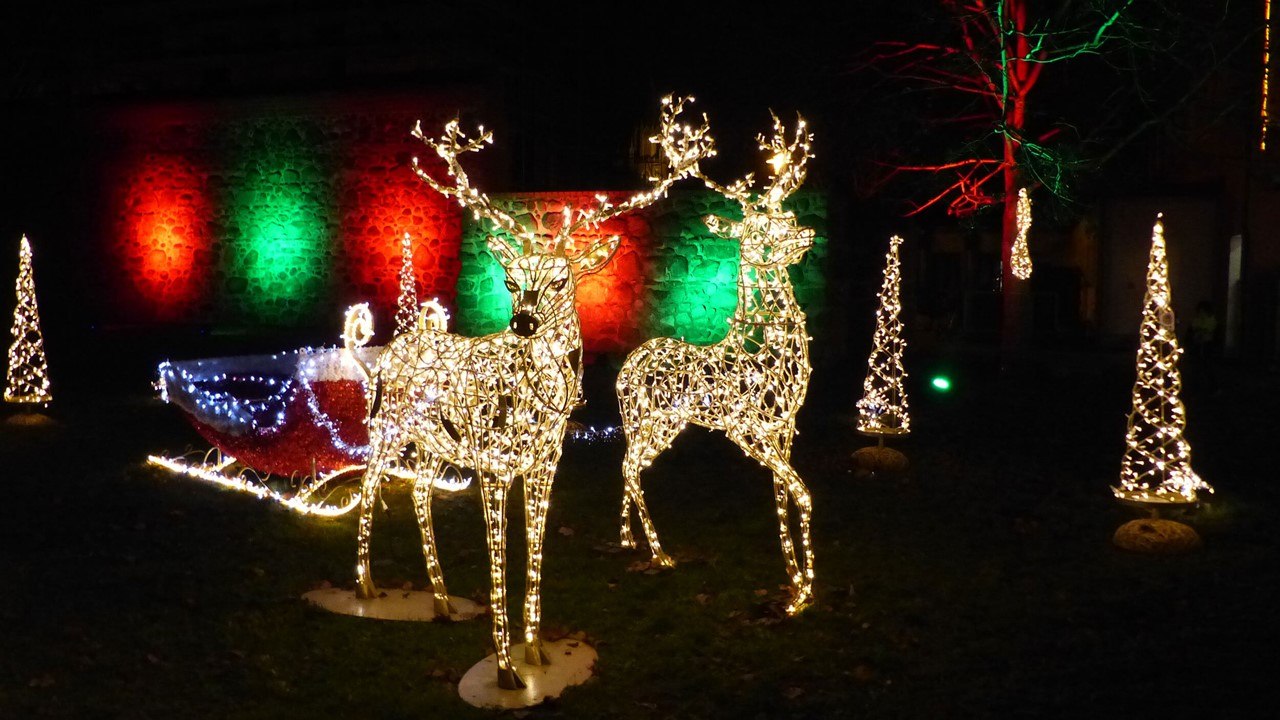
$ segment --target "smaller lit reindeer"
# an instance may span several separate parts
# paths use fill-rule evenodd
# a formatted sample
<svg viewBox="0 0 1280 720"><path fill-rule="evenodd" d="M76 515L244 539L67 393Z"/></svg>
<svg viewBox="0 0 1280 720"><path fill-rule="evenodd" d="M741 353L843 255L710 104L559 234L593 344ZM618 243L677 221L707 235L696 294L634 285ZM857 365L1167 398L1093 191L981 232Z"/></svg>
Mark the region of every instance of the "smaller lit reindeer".
<svg viewBox="0 0 1280 720"><path fill-rule="evenodd" d="M788 613L799 612L811 598L813 574L810 534L811 497L789 460L797 413L803 403L811 371L805 317L794 296L787 270L812 246L814 230L799 226L793 213L782 210L782 202L803 184L812 136L799 118L794 139L788 144L785 129L775 115L773 137L757 137L773 170L768 187L753 193L751 174L726 188L698 173L709 187L741 204L744 214L742 222L728 222L713 216L705 219L712 232L739 241L741 252L737 305L727 336L715 345L699 346L671 338L657 338L647 342L627 356L616 383L627 446L623 467L625 490L621 513L621 544L635 547L631 528L631 504L635 505L655 562L666 567L675 564L661 547L644 499L639 477L689 423L724 431L729 439L772 472L782 549L794 589ZM789 503L797 507L803 557L798 561L790 530Z"/></svg>
<svg viewBox="0 0 1280 720"><path fill-rule="evenodd" d="M538 237L471 185L458 157L492 143L492 135L481 127L477 138L467 139L455 119L446 125L441 139L424 138L419 125L413 132L447 164L449 182L434 179L414 161L415 171L424 182L516 239L515 245L491 236L487 246L504 267L506 287L512 296L513 313L508 330L475 339L452 334L424 319L413 329L392 339L371 369L370 456L362 487L358 543L358 594L366 599L377 595L370 573L369 542L377 489L389 466L409 444L416 445L418 478L413 491L437 613L446 614L451 610L437 557L431 519L432 481L448 464L473 470L480 486L491 572L491 601L499 687L510 689L525 687L512 665L506 606L506 501L517 480L522 480L528 562L524 614L524 660L532 666L549 662L540 640L540 582L545 519L570 411L574 406L581 378L581 334L574 293L577 281L607 264L620 242L616 235L593 243L583 251L572 252L575 238L599 227L605 220L658 201L676 180L698 172L698 161L715 153L705 124L696 128L676 123L685 100L665 98L662 107L661 134L650 140L660 145L668 161L667 171L651 188L616 205L599 196L597 206L581 209L565 208L563 222L553 238Z"/></svg>

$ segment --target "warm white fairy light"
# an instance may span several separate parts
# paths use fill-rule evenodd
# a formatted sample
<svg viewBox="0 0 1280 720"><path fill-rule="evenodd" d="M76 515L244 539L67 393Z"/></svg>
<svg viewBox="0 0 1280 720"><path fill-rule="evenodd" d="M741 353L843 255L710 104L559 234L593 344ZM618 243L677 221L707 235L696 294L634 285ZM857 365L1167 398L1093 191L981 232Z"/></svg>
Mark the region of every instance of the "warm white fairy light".
<svg viewBox="0 0 1280 720"><path fill-rule="evenodd" d="M1029 253L1027 238L1032 224L1031 201L1026 188L1020 188L1016 208L1016 238L1011 250L1010 269L1013 276L1022 280L1030 279L1032 272L1032 263Z"/></svg>
<svg viewBox="0 0 1280 720"><path fill-rule="evenodd" d="M516 246L492 236L487 245L504 268L506 285L512 296L513 314L508 330L478 338L458 336L421 321L411 332L396 336L369 370L376 397L368 423L371 448L361 491L357 575L359 596L375 597L377 592L370 573L369 542L377 488L388 464L408 445L416 446L418 472L435 476L446 463L474 471L479 482L486 524L491 577L490 599L500 687L513 689L525 686L512 664L506 605L506 502L517 477L522 479L528 561L524 615L525 661L536 666L549 662L540 640L542 545L552 483L581 379L581 332L574 300L577 281L607 264L620 242L616 235L593 243L583 251L571 252L577 235L625 212L661 199L675 180L698 172L698 162L714 152L705 124L696 128L676 122L685 100L665 98L662 110L662 134L653 141L662 147L670 166L652 188L614 206L602 197L593 208L565 210L565 221L552 238L540 237L497 207L486 194L472 187L458 157L492 143L492 134L480 128L476 139L467 139L456 120L448 122L440 139L424 137L419 124L412 132L445 162L450 179L439 182L414 160L414 170L428 185L516 239ZM431 483L416 487L415 500L427 564L438 611L447 612L448 597L436 555L431 519Z"/></svg>
<svg viewBox="0 0 1280 720"><path fill-rule="evenodd" d="M395 318L396 324L395 335L410 331L417 320L419 311L417 299L416 281L414 273L412 239L410 233L405 232L402 239L401 248L401 266L399 274L399 293Z"/></svg>
<svg viewBox="0 0 1280 720"><path fill-rule="evenodd" d="M1149 503L1195 503L1199 492L1212 492L1212 488L1190 468L1190 443L1183 437L1186 421L1185 410L1180 397L1181 383L1178 360L1182 352L1177 340L1175 315L1172 306L1162 215L1157 218L1153 231L1137 359L1137 376L1132 393L1132 410L1129 417L1119 486L1111 488L1119 499Z"/></svg>
<svg viewBox="0 0 1280 720"><path fill-rule="evenodd" d="M7 379L4 397L7 402L29 404L45 404L51 402L47 365L39 319L32 264L32 252L28 238L24 234L20 240L19 261L19 270L16 283L17 304L15 308L11 331L13 341L9 349Z"/></svg>
<svg viewBox="0 0 1280 720"><path fill-rule="evenodd" d="M652 339L628 355L616 382L627 446L623 470L626 485L621 513L622 544L634 548L630 507L634 503L656 564L674 564L661 547L643 497L639 476L689 423L724 431L746 454L772 471L781 543L794 594L787 612L796 613L811 599L814 574L810 533L811 495L789 462L796 417L804 399L811 371L804 314L794 296L788 270L813 243L814 230L797 225L795 215L782 209L782 202L803 183L812 136L799 118L793 142L787 144L785 128L775 115L772 138L758 137L773 172L767 187L754 193L749 175L726 188L698 173L707 185L740 204L745 215L740 223L709 216L707 223L713 232L740 241L741 251L737 306L726 338L712 346L697 346L672 338ZM798 508L803 557L798 561L789 525L789 502Z"/></svg>
<svg viewBox="0 0 1280 720"><path fill-rule="evenodd" d="M1271 56L1271 0L1264 0L1263 42L1261 63L1262 69L1261 89L1259 151L1266 151L1271 119L1269 108L1269 96Z"/></svg>
<svg viewBox="0 0 1280 720"><path fill-rule="evenodd" d="M903 382L907 375L903 365L903 354L906 343L902 335L903 323L900 317L900 282L901 276L899 250L904 238L895 235L891 238L885 266L871 354L869 358L863 396L857 403L859 414L858 429L863 432L880 435L898 435L910 433L910 424L907 394Z"/></svg>

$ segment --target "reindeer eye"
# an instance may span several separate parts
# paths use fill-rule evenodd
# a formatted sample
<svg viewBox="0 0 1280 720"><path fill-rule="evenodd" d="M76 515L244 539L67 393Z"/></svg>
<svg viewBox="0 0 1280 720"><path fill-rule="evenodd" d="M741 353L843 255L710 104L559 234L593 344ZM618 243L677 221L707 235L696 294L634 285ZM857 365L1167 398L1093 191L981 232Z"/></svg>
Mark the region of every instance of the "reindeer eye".
<svg viewBox="0 0 1280 720"><path fill-rule="evenodd" d="M518 284L508 277L505 282L505 285L508 291L515 293L520 292L520 288Z"/></svg>
<svg viewBox="0 0 1280 720"><path fill-rule="evenodd" d="M568 278L566 277L562 277L555 280L549 285L553 291L558 291L562 290L565 286L567 282Z"/></svg>

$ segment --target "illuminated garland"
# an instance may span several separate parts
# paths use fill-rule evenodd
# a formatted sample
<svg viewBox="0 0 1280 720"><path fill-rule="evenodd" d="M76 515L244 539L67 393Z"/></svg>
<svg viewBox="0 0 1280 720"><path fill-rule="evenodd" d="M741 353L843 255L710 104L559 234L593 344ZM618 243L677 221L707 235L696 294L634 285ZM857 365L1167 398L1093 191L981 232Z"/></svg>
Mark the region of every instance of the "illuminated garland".
<svg viewBox="0 0 1280 720"><path fill-rule="evenodd" d="M32 264L32 252L28 238L24 234L20 240L19 270L16 282L17 301L11 332L13 340L9 350L7 380L4 398L7 402L29 404L48 404L51 399L47 365L39 319Z"/></svg>
<svg viewBox="0 0 1280 720"><path fill-rule="evenodd" d="M698 173L708 186L740 204L745 215L740 223L713 217L705 219L712 232L740 242L741 258L738 282L738 305L725 338L713 346L697 346L672 338L651 339L627 356L616 383L627 446L623 467L625 490L621 512L621 544L634 548L630 507L634 503L656 565L670 566L674 563L661 547L644 499L639 476L689 423L723 431L749 456L772 470L781 545L794 592L786 611L798 613L811 599L814 574L810 531L811 495L789 462L796 416L804 400L811 370L804 313L795 299L788 271L813 244L814 230L798 225L793 213L782 210L782 202L803 183L812 138L803 119L798 119L793 142L787 144L785 128L775 115L772 138L757 137L773 171L768 187L753 193L750 174L726 188ZM794 503L798 510L803 556L799 561L791 535L788 504Z"/></svg>
<svg viewBox="0 0 1280 720"><path fill-rule="evenodd" d="M899 250L903 238L895 235L891 238L885 266L871 354L868 361L868 372L864 382L864 396L856 403L859 413L858 428L861 432L880 435L903 435L911 432L907 394L903 382L907 375L903 365L903 353L906 343L902 336L903 324L900 318L900 282L901 276Z"/></svg>
<svg viewBox="0 0 1280 720"><path fill-rule="evenodd" d="M1025 188L1020 188L1016 208L1016 238L1011 250L1010 269L1013 276L1022 280L1030 279L1032 272L1032 263L1029 253L1027 241L1028 234L1032 224L1031 201Z"/></svg>
<svg viewBox="0 0 1280 720"><path fill-rule="evenodd" d="M369 420L370 455L361 490L357 572L358 596L369 599L378 595L370 573L369 541L377 490L388 465L410 444L418 449L417 470L426 476L437 475L445 463L474 471L480 485L490 563L490 600L499 687L509 690L525 687L512 662L506 598L506 501L517 478L522 479L528 561L524 615L524 661L531 666L549 663L540 638L542 546L552 484L581 378L581 334L575 302L576 286L583 276L603 268L620 244L617 236L591 242L580 251L574 242L611 218L662 199L673 182L697 171L697 163L714 152L705 126L696 128L676 122L685 100L665 98L662 105L662 135L652 140L661 147L670 165L662 178L653 178L653 188L616 205L600 195L594 208L565 207L562 224L549 239L521 225L472 185L458 157L492 143L492 135L481 127L476 138L468 139L453 119L439 139L424 137L419 123L412 133L445 162L450 179L441 183L413 160L414 171L425 183L516 239L518 248L500 237L490 237L487 247L502 264L514 311L508 329L482 338L454 335L421 320L412 331L394 337L369 370L379 392ZM431 516L432 484L415 485L415 503L437 614L449 614L449 602L435 548Z"/></svg>
<svg viewBox="0 0 1280 720"><path fill-rule="evenodd" d="M399 274L399 293L395 318L396 326L395 334L401 334L410 331L417 320L419 311L417 300L416 282L414 273L413 252L410 233L405 232L401 244L401 256L402 262Z"/></svg>
<svg viewBox="0 0 1280 720"><path fill-rule="evenodd" d="M1183 437L1186 421L1184 406L1180 398L1181 384L1178 359L1182 352L1177 340L1175 316L1172 305L1162 214L1154 224L1137 359L1137 377L1132 392L1132 410L1129 417L1119 486L1111 488L1117 497L1126 500L1151 503L1195 503L1199 491L1212 492L1212 488L1190 468L1190 443Z"/></svg>

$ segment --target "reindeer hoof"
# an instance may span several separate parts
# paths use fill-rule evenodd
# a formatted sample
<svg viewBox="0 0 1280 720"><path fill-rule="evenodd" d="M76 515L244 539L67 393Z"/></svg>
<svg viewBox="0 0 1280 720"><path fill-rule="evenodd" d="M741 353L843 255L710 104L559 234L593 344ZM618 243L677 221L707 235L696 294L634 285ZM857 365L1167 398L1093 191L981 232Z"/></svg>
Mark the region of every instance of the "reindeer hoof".
<svg viewBox="0 0 1280 720"><path fill-rule="evenodd" d="M532 666L541 666L550 664L549 658L545 652L540 641L536 641L532 643L525 643L524 649L525 649L524 655L525 663Z"/></svg>
<svg viewBox="0 0 1280 720"><path fill-rule="evenodd" d="M498 674L498 685L501 689L510 690L517 690L524 689L526 685L522 678L512 668L503 668L499 667L497 672Z"/></svg>
<svg viewBox="0 0 1280 720"><path fill-rule="evenodd" d="M378 589L371 583L359 582L355 590L355 595L358 599L367 600L378 598Z"/></svg>
<svg viewBox="0 0 1280 720"><path fill-rule="evenodd" d="M786 608L786 614L789 616L797 615L809 606L812 599L812 592L810 589L798 590L796 594Z"/></svg>
<svg viewBox="0 0 1280 720"><path fill-rule="evenodd" d="M657 567L668 568L672 568L677 564L674 560L664 552L658 550L651 560L651 564Z"/></svg>
<svg viewBox="0 0 1280 720"><path fill-rule="evenodd" d="M459 612L447 596L436 595L433 599L433 609L436 617L442 619L448 619Z"/></svg>

